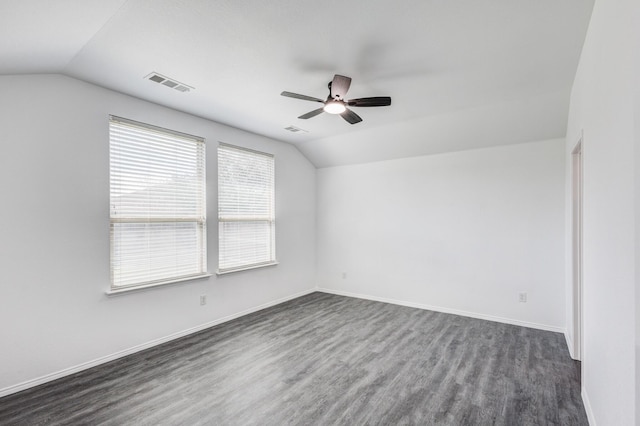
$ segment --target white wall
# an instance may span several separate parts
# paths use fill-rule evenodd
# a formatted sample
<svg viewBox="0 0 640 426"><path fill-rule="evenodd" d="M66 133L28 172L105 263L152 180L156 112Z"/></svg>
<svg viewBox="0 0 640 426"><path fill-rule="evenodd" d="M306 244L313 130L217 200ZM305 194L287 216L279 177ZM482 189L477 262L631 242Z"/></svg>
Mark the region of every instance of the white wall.
<svg viewBox="0 0 640 426"><path fill-rule="evenodd" d="M636 72L636 77L634 102L635 114L635 161L634 165L635 181L635 305L636 327L635 355L636 359L635 365L636 375L635 379L636 391L636 413L636 420L640 419L640 173L637 169L640 165L640 72ZM636 49L635 69L640 71L640 49ZM640 7L636 15L636 22L640 23Z"/></svg>
<svg viewBox="0 0 640 426"><path fill-rule="evenodd" d="M508 322L555 330L564 330L564 139L538 142L324 169L318 169L317 281L320 288L345 294L353 294ZM518 292L528 292L528 303L519 303Z"/></svg>
<svg viewBox="0 0 640 426"><path fill-rule="evenodd" d="M64 371L147 343L313 289L315 285L315 168L292 146L159 106L66 77L55 75L0 76L0 192L2 199L0 227L0 394L15 391ZM278 266L210 278L111 297L104 295L109 286L109 205L108 114L116 115L205 137L207 144L208 262L210 272L217 268L217 142L221 141L273 153L276 157L276 201ZM208 295L208 305L199 306L200 294Z"/></svg>
<svg viewBox="0 0 640 426"><path fill-rule="evenodd" d="M640 26L636 21L640 7L638 0L596 0L572 91L567 132L566 153L571 151L583 132L584 211L583 216L583 304L584 310L583 399L592 423L600 425L637 425L635 386L636 301L635 287L637 260L635 235L638 218L634 210L634 187L638 164L634 157L634 145L638 140L634 123L634 93L638 92L638 67L634 60L640 47ZM569 292L571 284L571 271L567 270L566 284ZM570 227L567 227L567 242L571 238ZM566 329L573 329L570 322ZM568 303L567 313L572 309Z"/></svg>
<svg viewBox="0 0 640 426"><path fill-rule="evenodd" d="M635 184L635 316L636 320L635 361L635 416L636 422L640 421L640 172L638 169L640 166L640 40L637 36L635 39L635 48L632 48L634 65L633 66L635 81L633 84L635 121L634 131L635 140L634 147L635 153L634 162ZM635 10L633 27L637 33L640 26L640 7L636 6Z"/></svg>
<svg viewBox="0 0 640 426"><path fill-rule="evenodd" d="M636 410L635 414L636 420L640 419L640 172L636 169L640 164L640 72L636 74L635 113L635 169L635 315L636 319L635 364L636 375L635 379L636 403L635 401ZM636 64L635 69L640 70L640 49L637 49ZM636 22L640 22L640 17ZM640 9L637 14L640 15Z"/></svg>

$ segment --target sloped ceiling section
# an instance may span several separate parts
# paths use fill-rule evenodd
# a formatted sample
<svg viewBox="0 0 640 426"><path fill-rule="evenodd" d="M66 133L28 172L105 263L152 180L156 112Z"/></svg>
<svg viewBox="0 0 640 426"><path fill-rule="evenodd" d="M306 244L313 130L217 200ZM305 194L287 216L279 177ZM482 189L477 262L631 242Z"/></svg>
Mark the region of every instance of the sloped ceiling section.
<svg viewBox="0 0 640 426"><path fill-rule="evenodd" d="M296 145L318 168L565 136L569 93L594 0L532 1L494 0L482 1L408 0L401 2L358 0L345 1L253 0L71 0L57 1L12 0L0 2L0 73L62 73L134 96ZM388 107L355 109L365 121L352 126L339 117L323 114L305 121L296 117L318 107L315 103L279 96L285 90L325 99L329 82L336 73L354 78L347 97L392 96L393 104ZM183 94L143 78L154 71L196 88ZM308 131L293 133L285 130L290 124Z"/></svg>
<svg viewBox="0 0 640 426"><path fill-rule="evenodd" d="M125 0L78 1L17 0L0 1L0 74L58 73L63 71L71 59L98 33L125 2Z"/></svg>

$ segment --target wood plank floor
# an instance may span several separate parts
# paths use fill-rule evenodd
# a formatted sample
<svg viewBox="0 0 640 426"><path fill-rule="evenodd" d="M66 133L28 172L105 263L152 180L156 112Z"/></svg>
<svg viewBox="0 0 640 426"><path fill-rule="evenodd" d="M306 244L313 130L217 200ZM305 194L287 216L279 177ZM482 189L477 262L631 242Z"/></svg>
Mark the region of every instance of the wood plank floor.
<svg viewBox="0 0 640 426"><path fill-rule="evenodd" d="M32 389L0 399L0 425L82 424L98 425L441 425L588 425L581 399L578 375L562 334L322 293L315 293Z"/></svg>

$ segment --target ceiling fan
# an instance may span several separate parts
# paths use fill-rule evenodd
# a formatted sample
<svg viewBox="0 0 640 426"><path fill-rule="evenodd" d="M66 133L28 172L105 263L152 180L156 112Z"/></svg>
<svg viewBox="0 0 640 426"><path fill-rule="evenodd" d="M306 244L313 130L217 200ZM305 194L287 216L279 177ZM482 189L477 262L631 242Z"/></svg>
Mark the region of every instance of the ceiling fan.
<svg viewBox="0 0 640 426"><path fill-rule="evenodd" d="M324 112L331 114L338 114L345 120L351 124L355 124L362 121L361 117L347 107L368 107L389 106L391 103L391 97L372 97L344 100L344 98L350 86L352 78L336 74L331 82L328 83L329 95L326 100L285 91L281 93L282 96L322 103L325 106L309 112L298 117L300 119L308 119L318 115Z"/></svg>

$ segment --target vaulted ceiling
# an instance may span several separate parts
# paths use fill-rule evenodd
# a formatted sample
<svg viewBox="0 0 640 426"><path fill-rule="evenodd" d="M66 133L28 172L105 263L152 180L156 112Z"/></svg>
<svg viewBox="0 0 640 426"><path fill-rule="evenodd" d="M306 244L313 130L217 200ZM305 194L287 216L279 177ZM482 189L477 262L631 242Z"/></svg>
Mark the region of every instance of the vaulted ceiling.
<svg viewBox="0 0 640 426"><path fill-rule="evenodd" d="M269 0L9 0L0 2L0 74L60 73L163 105L296 145L318 167L356 163L561 137L565 135L569 95L594 0L461 0L404 0L400 2L377 0ZM306 121L297 118L320 104L279 96L285 90L325 99L328 83L335 73L353 77L348 97L391 96L394 102L388 107L354 109L365 121L352 126L337 116L322 114ZM144 78L154 71L195 88L185 94ZM290 124L308 131L293 133L285 130Z"/></svg>

